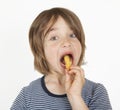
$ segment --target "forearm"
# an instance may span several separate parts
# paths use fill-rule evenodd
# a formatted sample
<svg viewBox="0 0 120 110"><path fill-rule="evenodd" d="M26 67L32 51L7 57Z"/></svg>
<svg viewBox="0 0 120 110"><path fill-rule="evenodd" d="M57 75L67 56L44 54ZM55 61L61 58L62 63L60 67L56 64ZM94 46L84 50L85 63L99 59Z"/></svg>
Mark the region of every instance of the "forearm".
<svg viewBox="0 0 120 110"><path fill-rule="evenodd" d="M78 96L70 96L68 97L72 108L72 110L89 110L82 97Z"/></svg>

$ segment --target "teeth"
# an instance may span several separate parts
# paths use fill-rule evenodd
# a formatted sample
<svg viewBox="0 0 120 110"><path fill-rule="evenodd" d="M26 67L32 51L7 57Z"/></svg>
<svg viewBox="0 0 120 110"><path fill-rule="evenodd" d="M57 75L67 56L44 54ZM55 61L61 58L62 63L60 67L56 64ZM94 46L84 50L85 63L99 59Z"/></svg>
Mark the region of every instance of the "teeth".
<svg viewBox="0 0 120 110"><path fill-rule="evenodd" d="M69 55L65 55L64 58L65 65L67 70L69 70L72 63L70 59L70 56Z"/></svg>

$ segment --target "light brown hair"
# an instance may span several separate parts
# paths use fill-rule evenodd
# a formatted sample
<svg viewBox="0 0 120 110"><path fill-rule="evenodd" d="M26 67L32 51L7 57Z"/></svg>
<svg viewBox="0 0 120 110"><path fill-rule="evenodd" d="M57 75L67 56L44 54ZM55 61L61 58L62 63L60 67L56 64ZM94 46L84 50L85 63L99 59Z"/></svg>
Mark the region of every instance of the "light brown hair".
<svg viewBox="0 0 120 110"><path fill-rule="evenodd" d="M83 62L83 60L85 52L85 37L81 22L80 21L78 17L71 11L67 9L63 8L55 7L57 8L51 8L53 9L46 10L40 13L33 22L30 28L29 33L29 40L31 49L34 56L34 65L35 69L39 71L40 73L44 74L48 74L50 71L50 69L48 65L47 61L45 57L44 48L44 41L45 37L53 25L54 25L60 15L62 17L73 31L77 37L81 44L82 48L82 50L81 57L80 57L78 65L81 65Z"/></svg>

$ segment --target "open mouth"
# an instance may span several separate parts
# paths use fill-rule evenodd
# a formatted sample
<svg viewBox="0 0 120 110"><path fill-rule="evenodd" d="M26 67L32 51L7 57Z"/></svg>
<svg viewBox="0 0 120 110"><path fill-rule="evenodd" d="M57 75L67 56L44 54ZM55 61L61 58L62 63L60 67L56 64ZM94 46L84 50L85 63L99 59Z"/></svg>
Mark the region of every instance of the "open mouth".
<svg viewBox="0 0 120 110"><path fill-rule="evenodd" d="M65 55L69 56L71 64L73 64L73 55L71 54L66 54L64 55L62 56L60 60L61 65L64 69L65 67L65 65L64 56L67 56Z"/></svg>

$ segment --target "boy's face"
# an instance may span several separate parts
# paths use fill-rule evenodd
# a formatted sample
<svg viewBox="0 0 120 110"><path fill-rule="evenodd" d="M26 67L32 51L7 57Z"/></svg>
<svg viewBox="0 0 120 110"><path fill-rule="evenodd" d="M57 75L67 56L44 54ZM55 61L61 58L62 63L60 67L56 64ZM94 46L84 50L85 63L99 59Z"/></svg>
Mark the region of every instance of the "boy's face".
<svg viewBox="0 0 120 110"><path fill-rule="evenodd" d="M45 56L49 64L50 68L50 69L52 72L56 72L59 73L64 74L65 67L63 59L64 56L68 54L68 56L69 54L72 62L72 65L75 66L77 65L80 58L81 52L82 50L81 45L79 41L73 32L69 27L67 23L66 23L62 17L59 17L55 24L54 24L50 30L50 31L47 35L44 42L44 46Z"/></svg>

